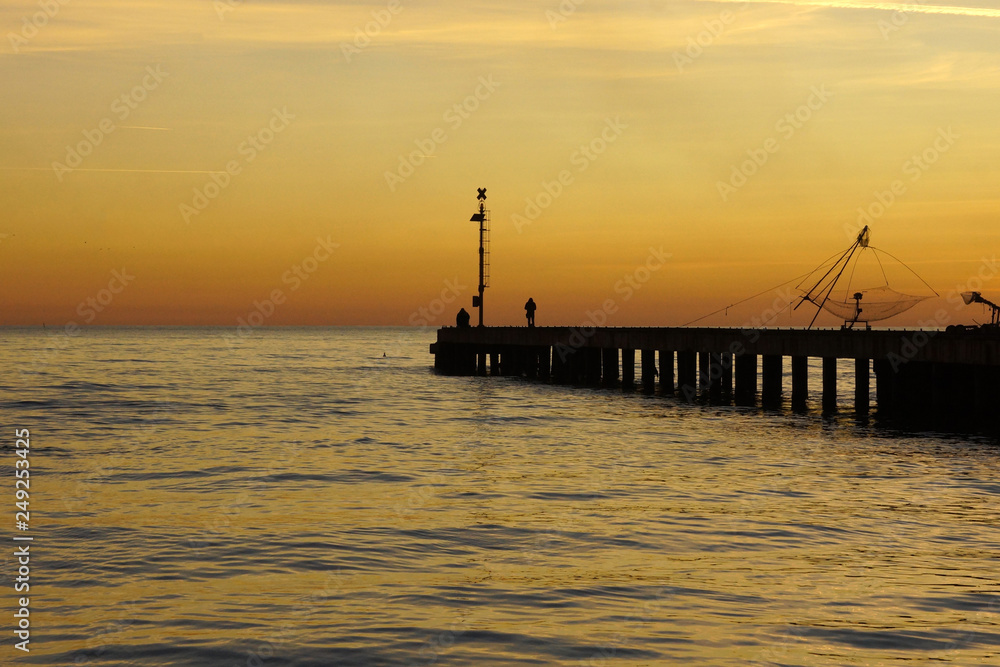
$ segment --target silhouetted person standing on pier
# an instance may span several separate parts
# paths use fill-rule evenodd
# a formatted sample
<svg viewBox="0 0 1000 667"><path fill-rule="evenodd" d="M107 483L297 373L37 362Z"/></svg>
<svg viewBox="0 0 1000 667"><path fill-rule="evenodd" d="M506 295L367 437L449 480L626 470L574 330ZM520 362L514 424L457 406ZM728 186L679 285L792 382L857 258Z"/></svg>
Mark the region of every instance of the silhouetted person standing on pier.
<svg viewBox="0 0 1000 667"><path fill-rule="evenodd" d="M457 315L456 319L456 323L457 327L462 328L468 328L470 325L470 315L463 307Z"/></svg>
<svg viewBox="0 0 1000 667"><path fill-rule="evenodd" d="M526 312L527 325L530 327L535 327L535 317L536 305L532 298L529 298L524 307Z"/></svg>

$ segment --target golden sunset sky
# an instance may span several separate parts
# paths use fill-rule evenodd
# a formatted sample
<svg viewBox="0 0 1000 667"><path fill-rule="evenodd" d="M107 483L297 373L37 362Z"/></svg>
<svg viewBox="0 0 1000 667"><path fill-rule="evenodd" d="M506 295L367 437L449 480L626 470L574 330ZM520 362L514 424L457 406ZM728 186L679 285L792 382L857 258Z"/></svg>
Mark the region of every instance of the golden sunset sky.
<svg viewBox="0 0 1000 667"><path fill-rule="evenodd" d="M892 3L843 0L728 2L702 1L383 2L187 0L10 0L0 5L0 72L5 96L0 111L0 324L213 324L233 326L258 309L265 324L452 324L458 307L469 307L477 282L476 188L487 187L492 221L492 275L486 313L488 324L522 324L525 299L538 301L538 325L578 324L612 300L609 325L679 325L800 275L852 243L862 209L871 215L872 244L903 260L942 295L887 324L913 324L944 308L956 322L984 318L980 308L954 305L954 291L979 287L988 298L1000 297L999 267L989 262L1000 248L1000 11L985 2ZM741 326L783 296L770 290L762 298L700 322ZM804 308L774 324L801 324Z"/></svg>

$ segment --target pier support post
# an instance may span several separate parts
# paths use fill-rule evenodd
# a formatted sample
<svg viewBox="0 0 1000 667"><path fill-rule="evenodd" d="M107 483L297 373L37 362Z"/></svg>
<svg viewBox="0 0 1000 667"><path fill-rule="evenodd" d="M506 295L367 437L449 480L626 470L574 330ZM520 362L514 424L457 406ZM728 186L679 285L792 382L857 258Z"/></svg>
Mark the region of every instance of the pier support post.
<svg viewBox="0 0 1000 667"><path fill-rule="evenodd" d="M576 348L565 358L569 368L568 378L570 383L575 384L582 383L585 376L585 355L582 348Z"/></svg>
<svg viewBox="0 0 1000 667"><path fill-rule="evenodd" d="M674 381L674 354L673 350L659 350L660 389L662 393L671 395L675 392Z"/></svg>
<svg viewBox="0 0 1000 667"><path fill-rule="evenodd" d="M622 364L622 387L626 389L630 389L634 387L635 381L635 350L626 348L621 350Z"/></svg>
<svg viewBox="0 0 1000 667"><path fill-rule="evenodd" d="M855 410L857 415L862 416L868 415L870 410L870 361L866 358L855 359Z"/></svg>
<svg viewBox="0 0 1000 667"><path fill-rule="evenodd" d="M900 418L911 424L918 426L928 426L935 411L933 383L933 363L911 360L899 365L897 370L898 388L897 414Z"/></svg>
<svg viewBox="0 0 1000 667"><path fill-rule="evenodd" d="M967 403L973 407L974 421L982 428L986 428L995 434L999 428L994 421L998 403L998 389L1000 389L1000 367L974 366L972 370L972 385L969 389L971 396Z"/></svg>
<svg viewBox="0 0 1000 667"><path fill-rule="evenodd" d="M487 375L487 353L484 351L479 351L477 354L477 375L482 376Z"/></svg>
<svg viewBox="0 0 1000 667"><path fill-rule="evenodd" d="M735 404L742 406L752 406L756 405L757 383L757 355L746 353L735 355Z"/></svg>
<svg viewBox="0 0 1000 667"><path fill-rule="evenodd" d="M649 350L643 349L641 352L641 381L644 392L652 393L655 389L656 377L656 367L655 350Z"/></svg>
<svg viewBox="0 0 1000 667"><path fill-rule="evenodd" d="M955 364L935 363L932 367L932 385L931 389L935 424L950 428L953 423L954 408L957 403L957 396L962 379L961 368Z"/></svg>
<svg viewBox="0 0 1000 667"><path fill-rule="evenodd" d="M439 344L438 348L441 358L440 371L447 375L472 376L477 375L477 354L475 348L466 344Z"/></svg>
<svg viewBox="0 0 1000 667"><path fill-rule="evenodd" d="M719 355L720 359L721 371L720 379L721 383L721 394L722 402L728 404L733 401L733 355L729 352L724 352Z"/></svg>
<svg viewBox="0 0 1000 667"><path fill-rule="evenodd" d="M686 401L693 401L697 396L697 353L689 350L677 350L678 384L677 390L681 398Z"/></svg>
<svg viewBox="0 0 1000 667"><path fill-rule="evenodd" d="M585 359L585 382L589 385L600 385L602 374L601 366L602 362L601 348L591 347L586 347L581 349Z"/></svg>
<svg viewBox="0 0 1000 667"><path fill-rule="evenodd" d="M710 402L717 405L722 403L722 355L719 353L711 353L710 357L711 361L709 372L709 396Z"/></svg>
<svg viewBox="0 0 1000 667"><path fill-rule="evenodd" d="M602 382L605 387L613 387L618 384L619 372L619 361L618 357L619 353L617 348L602 348Z"/></svg>
<svg viewBox="0 0 1000 667"><path fill-rule="evenodd" d="M822 364L822 407L823 411L828 413L837 411L837 357L823 357Z"/></svg>
<svg viewBox="0 0 1000 667"><path fill-rule="evenodd" d="M569 369L567 363L568 359L564 357L565 353L565 349L557 345L553 350L552 359L552 375L555 382L560 383L568 383Z"/></svg>
<svg viewBox="0 0 1000 667"><path fill-rule="evenodd" d="M551 375L551 363L550 359L551 355L551 347L545 346L538 349L538 367L539 377L543 380L548 380Z"/></svg>
<svg viewBox="0 0 1000 667"><path fill-rule="evenodd" d="M883 358L873 359L872 367L876 377L876 402L879 419L891 418L895 411L894 400L896 375L889 361Z"/></svg>
<svg viewBox="0 0 1000 667"><path fill-rule="evenodd" d="M981 387L984 394L988 394L988 387L980 384L980 378L985 368L979 365L953 364L956 376L952 392L952 400L949 406L949 411L953 419L953 426L960 429L964 423L979 421L979 415L988 414L987 412L976 412L976 417L970 420L969 415L970 408L975 411L978 400L977 389Z"/></svg>
<svg viewBox="0 0 1000 667"><path fill-rule="evenodd" d="M501 353L501 365L503 376L520 376L521 372L521 366L518 357L518 352L516 348L510 347L505 347Z"/></svg>
<svg viewBox="0 0 1000 667"><path fill-rule="evenodd" d="M490 353L489 366L490 364L490 376L496 376L500 375L499 356L497 352L494 351Z"/></svg>
<svg viewBox="0 0 1000 667"><path fill-rule="evenodd" d="M762 368L763 372L762 387L762 403L763 407L771 409L781 407L782 387L783 356L769 354L762 357Z"/></svg>
<svg viewBox="0 0 1000 667"><path fill-rule="evenodd" d="M521 353L524 360L524 368L526 377L533 379L537 379L538 373L538 349L534 347L527 347L522 349Z"/></svg>
<svg viewBox="0 0 1000 667"><path fill-rule="evenodd" d="M710 393L711 375L711 354L703 351L698 353L698 387L699 395L704 398L708 397Z"/></svg>
<svg viewBox="0 0 1000 667"><path fill-rule="evenodd" d="M808 357L804 356L791 356L791 363L792 391L792 409L796 411L805 411L807 407L808 395Z"/></svg>

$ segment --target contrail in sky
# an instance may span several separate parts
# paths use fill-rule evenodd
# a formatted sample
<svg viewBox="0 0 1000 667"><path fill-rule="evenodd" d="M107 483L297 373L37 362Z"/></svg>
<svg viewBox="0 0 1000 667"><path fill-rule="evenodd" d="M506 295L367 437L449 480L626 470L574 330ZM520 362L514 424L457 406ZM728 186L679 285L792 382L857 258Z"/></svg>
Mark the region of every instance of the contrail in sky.
<svg viewBox="0 0 1000 667"><path fill-rule="evenodd" d="M1000 18L1000 9L977 8L958 6L920 4L916 2L905 3L901 2L884 2L865 0L717 0L701 0L707 2L741 3L748 2L754 3L785 4L799 6L807 6L854 9L872 9L886 11L896 11L910 13L937 14L996 18Z"/></svg>
<svg viewBox="0 0 1000 667"><path fill-rule="evenodd" d="M168 170L146 169L113 169L91 168L75 168L70 171L110 172L123 173L150 173L173 174L217 174L224 173L220 171L204 170ZM0 170L25 171L53 171L52 167L0 167Z"/></svg>

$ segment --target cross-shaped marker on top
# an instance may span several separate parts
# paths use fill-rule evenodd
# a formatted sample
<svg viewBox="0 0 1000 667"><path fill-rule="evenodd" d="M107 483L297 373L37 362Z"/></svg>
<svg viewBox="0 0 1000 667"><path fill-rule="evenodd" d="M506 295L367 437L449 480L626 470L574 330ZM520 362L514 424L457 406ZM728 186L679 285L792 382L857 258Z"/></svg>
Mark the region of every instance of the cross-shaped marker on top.
<svg viewBox="0 0 1000 667"><path fill-rule="evenodd" d="M478 195L477 199L480 200L485 200L486 198L486 188L478 188Z"/></svg>

